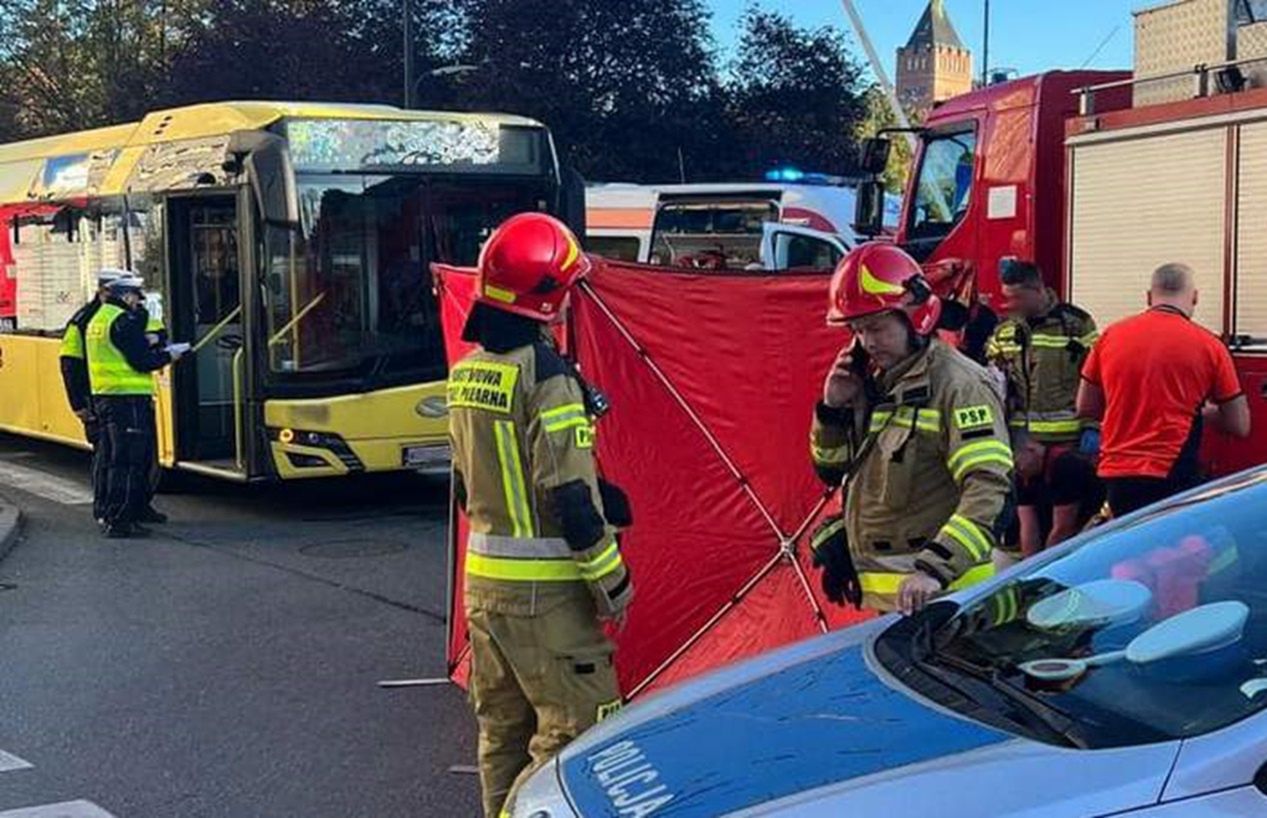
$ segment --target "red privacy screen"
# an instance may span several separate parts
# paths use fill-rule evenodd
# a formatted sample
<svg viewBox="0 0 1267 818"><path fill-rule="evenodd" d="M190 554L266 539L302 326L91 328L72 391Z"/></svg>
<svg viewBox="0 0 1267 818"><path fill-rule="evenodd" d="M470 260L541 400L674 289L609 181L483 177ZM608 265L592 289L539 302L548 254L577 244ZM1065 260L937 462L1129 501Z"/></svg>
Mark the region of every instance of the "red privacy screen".
<svg viewBox="0 0 1267 818"><path fill-rule="evenodd" d="M837 497L827 495L813 472L808 446L810 421L825 373L845 338L824 323L828 279L826 275L701 274L595 259L595 270L576 293L564 334L583 375L608 395L613 409L597 423L597 455L602 473L629 493L636 518L621 545L637 588L627 627L616 636L621 684L629 697L739 658L857 621L862 616L824 603L809 564L808 533ZM470 349L459 338L473 295L473 271L435 267L450 361ZM454 551L448 657L454 679L464 681L466 637L460 589L465 529L457 513L450 533Z"/></svg>

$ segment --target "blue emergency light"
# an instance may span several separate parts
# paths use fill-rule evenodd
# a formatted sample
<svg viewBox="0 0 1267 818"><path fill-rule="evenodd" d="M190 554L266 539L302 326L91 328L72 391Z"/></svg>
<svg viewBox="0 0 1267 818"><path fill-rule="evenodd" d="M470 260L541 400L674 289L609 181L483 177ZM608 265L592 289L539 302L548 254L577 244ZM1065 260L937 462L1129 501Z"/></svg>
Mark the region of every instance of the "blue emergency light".
<svg viewBox="0 0 1267 818"><path fill-rule="evenodd" d="M765 177L766 181L775 182L800 182L804 180L806 175L803 171L793 167L785 167L771 170L766 172Z"/></svg>

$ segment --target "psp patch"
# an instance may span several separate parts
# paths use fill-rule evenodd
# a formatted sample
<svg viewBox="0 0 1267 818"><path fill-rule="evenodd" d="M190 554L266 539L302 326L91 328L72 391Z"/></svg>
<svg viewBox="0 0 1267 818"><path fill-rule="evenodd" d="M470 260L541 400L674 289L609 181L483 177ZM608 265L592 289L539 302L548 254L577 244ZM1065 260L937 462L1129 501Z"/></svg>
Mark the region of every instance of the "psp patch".
<svg viewBox="0 0 1267 818"><path fill-rule="evenodd" d="M623 708L623 701L618 699L608 703L599 705L597 709L596 718L596 722L601 722L607 718L616 714Z"/></svg>
<svg viewBox="0 0 1267 818"><path fill-rule="evenodd" d="M486 410L506 414L512 411L519 370L519 366L483 361L469 361L458 364L449 375L447 389L447 404L449 408L466 408Z"/></svg>
<svg viewBox="0 0 1267 818"><path fill-rule="evenodd" d="M994 421L993 413L989 405L978 405L962 408L958 408L954 410L956 428L963 431L992 426Z"/></svg>
<svg viewBox="0 0 1267 818"><path fill-rule="evenodd" d="M575 435L576 447L579 449L589 449L593 447L594 443L594 429L592 425L576 426Z"/></svg>

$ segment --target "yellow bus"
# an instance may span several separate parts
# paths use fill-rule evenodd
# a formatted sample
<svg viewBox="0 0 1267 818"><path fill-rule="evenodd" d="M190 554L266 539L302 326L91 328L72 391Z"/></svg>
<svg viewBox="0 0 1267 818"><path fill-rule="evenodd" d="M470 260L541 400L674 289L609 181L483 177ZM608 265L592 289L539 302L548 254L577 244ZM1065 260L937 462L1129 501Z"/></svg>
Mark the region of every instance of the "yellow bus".
<svg viewBox="0 0 1267 818"><path fill-rule="evenodd" d="M85 446L82 430L63 396L58 359L59 336L70 315L91 296L98 268L130 267L144 276L172 341L194 343L196 352L157 374L158 465L241 481L347 475L351 473L422 468L446 463L445 358L429 265L436 262L472 265L489 230L512 212L544 209L583 227L583 189L578 175L561 173L550 134L541 124L515 116L424 112L372 105L228 101L155 112L135 123L0 146L0 289L8 290L9 314L0 314L0 431Z"/></svg>

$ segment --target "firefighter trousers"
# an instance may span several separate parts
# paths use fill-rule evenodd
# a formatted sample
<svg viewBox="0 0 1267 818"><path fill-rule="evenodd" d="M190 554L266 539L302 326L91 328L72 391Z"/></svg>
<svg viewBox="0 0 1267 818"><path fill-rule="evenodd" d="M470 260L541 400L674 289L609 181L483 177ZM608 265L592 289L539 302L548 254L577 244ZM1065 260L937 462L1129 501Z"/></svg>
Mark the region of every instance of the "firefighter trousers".
<svg viewBox="0 0 1267 818"><path fill-rule="evenodd" d="M569 603L532 616L518 616L467 607L471 651L470 695L479 727L478 755L485 818L498 818L509 810L517 787L583 731L619 708L621 700L612 659L613 647L597 621L594 606Z"/></svg>
<svg viewBox="0 0 1267 818"><path fill-rule="evenodd" d="M102 436L106 446L104 471L105 497L102 517L109 524L132 524L151 503L152 493L150 474L154 459L155 418L152 398L147 396L95 396L94 401L102 427Z"/></svg>

